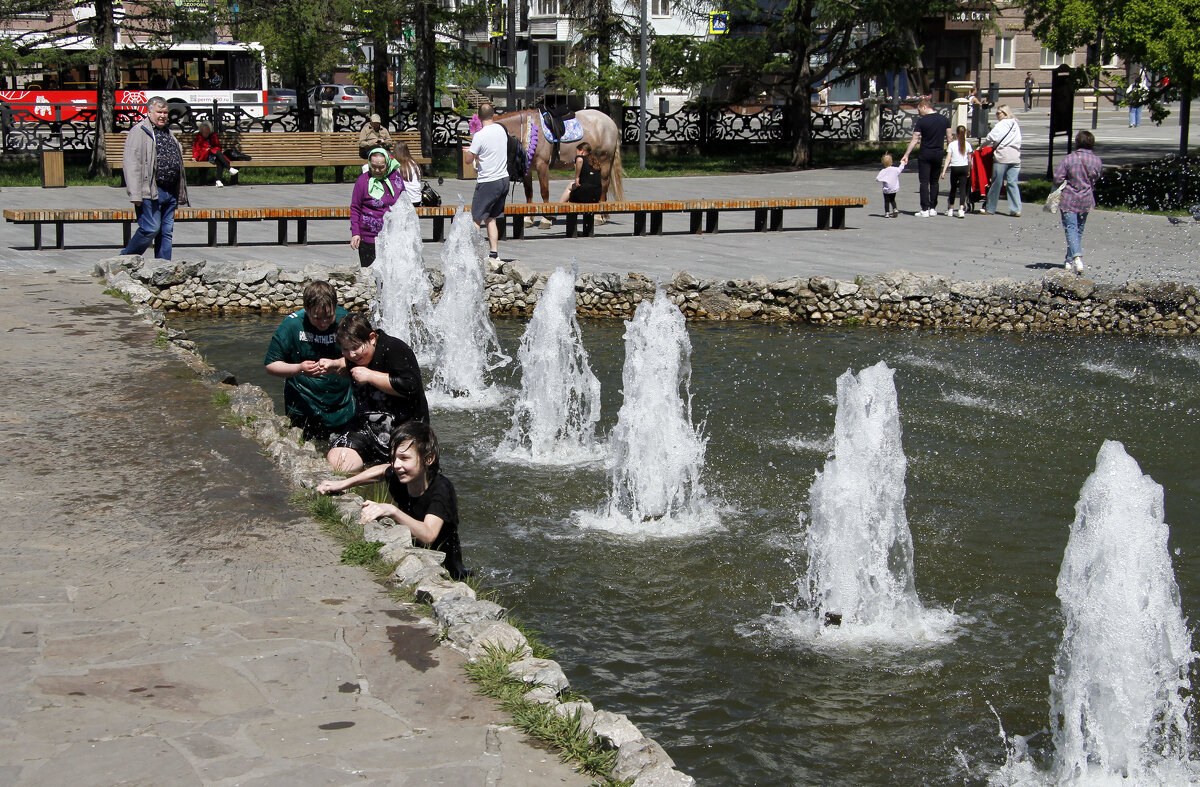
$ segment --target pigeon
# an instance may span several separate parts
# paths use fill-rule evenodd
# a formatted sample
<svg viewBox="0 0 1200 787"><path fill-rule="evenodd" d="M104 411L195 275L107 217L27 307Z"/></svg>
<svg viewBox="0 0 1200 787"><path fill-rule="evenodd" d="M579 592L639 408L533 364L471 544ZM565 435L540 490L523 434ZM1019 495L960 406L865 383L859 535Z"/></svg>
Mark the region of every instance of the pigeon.
<svg viewBox="0 0 1200 787"><path fill-rule="evenodd" d="M1168 215L1167 218L1169 222L1173 225L1177 225L1183 223L1183 218L1175 216Z"/></svg>

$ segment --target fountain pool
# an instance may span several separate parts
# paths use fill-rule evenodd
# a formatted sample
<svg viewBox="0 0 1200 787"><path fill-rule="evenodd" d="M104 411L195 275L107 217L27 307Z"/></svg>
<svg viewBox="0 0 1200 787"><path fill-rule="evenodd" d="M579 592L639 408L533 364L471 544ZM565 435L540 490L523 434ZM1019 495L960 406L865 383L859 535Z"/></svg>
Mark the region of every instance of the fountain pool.
<svg viewBox="0 0 1200 787"><path fill-rule="evenodd" d="M609 490L603 467L541 468L498 463L491 456L511 422L511 403L481 411L434 410L433 420L446 454L444 465L458 487L467 560L518 614L544 633L576 687L605 709L626 713L701 784L983 784L1006 760L992 706L1009 734L1028 735L1035 766L1051 768L1054 745L1047 729L1049 683L1064 625L1055 586L1080 492L1104 439L1117 439L1164 490L1165 514L1184 616L1200 610L1200 442L1200 342L1092 337L1010 336L814 329L799 326L691 324L693 418L705 424L704 488L720 506L721 528L701 535L641 541L573 526L570 512L600 506ZM925 607L953 610L960 627L949 641L918 647L808 647L777 625L778 611L797 601L806 566L799 513L807 513L808 490L832 447L837 376L882 361L894 370L907 467L905 507L913 541L915 589ZM221 320L178 319L211 362L280 395L279 381L261 372L261 359L279 316ZM582 321L583 340L602 389L601 436L611 433L620 404L624 325L614 322ZM525 323L498 319L496 326L504 352L514 354ZM515 368L499 378L516 393Z"/></svg>

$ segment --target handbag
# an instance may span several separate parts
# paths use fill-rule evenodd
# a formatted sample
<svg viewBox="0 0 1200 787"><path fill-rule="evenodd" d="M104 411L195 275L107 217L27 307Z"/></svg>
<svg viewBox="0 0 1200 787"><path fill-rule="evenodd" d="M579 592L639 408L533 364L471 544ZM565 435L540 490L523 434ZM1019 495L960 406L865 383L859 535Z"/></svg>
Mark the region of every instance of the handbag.
<svg viewBox="0 0 1200 787"><path fill-rule="evenodd" d="M419 205L429 207L436 207L441 206L442 202L441 196L427 181L422 181L421 192L421 201Z"/></svg>
<svg viewBox="0 0 1200 787"><path fill-rule="evenodd" d="M1061 198L1068 181L1064 181L1048 195L1043 206L1043 211L1049 213L1058 213Z"/></svg>

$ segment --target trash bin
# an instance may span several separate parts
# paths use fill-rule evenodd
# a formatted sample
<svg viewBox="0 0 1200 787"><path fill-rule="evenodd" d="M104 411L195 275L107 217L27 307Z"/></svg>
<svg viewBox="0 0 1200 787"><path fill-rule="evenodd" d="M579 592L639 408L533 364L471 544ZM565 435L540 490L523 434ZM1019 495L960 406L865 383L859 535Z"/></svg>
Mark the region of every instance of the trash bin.
<svg viewBox="0 0 1200 787"><path fill-rule="evenodd" d="M63 150L42 150L41 154L42 172L42 188L65 188L65 175Z"/></svg>
<svg viewBox="0 0 1200 787"><path fill-rule="evenodd" d="M477 171L473 164L466 161L465 154L470 143L470 139L468 138L460 143L458 154L458 177L460 180L477 179Z"/></svg>

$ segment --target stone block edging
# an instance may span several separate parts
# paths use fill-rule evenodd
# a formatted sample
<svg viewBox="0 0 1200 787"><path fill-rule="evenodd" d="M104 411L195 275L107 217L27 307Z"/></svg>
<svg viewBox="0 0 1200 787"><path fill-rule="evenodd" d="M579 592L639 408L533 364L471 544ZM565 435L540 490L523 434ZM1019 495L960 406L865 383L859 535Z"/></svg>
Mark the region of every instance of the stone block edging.
<svg viewBox="0 0 1200 787"><path fill-rule="evenodd" d="M998 279L974 282L957 281L945 276L898 271L846 281L820 276L768 281L764 276L743 280L703 280L681 270L662 286L689 320L788 322L828 325L958 329L1003 332L1111 333L1135 335L1191 335L1200 331L1200 290L1194 284L1131 281L1118 285L1100 283L1055 269L1038 280ZM209 265L203 261L144 261L141 257L123 256L98 262L96 273L137 303L168 312L233 313L252 311L284 312L300 308L303 283L318 278L330 281L338 290L340 304L351 310L368 310L376 289L372 273L354 266L310 266L297 272L254 261ZM589 317L630 318L640 301L653 298L657 282L642 274L590 273L576 279L577 314ZM488 261L486 283L490 309L494 315L530 316L550 274L533 270L521 262ZM428 271L436 300L444 280L439 270Z"/></svg>
<svg viewBox="0 0 1200 787"><path fill-rule="evenodd" d="M570 685L559 663L535 658L522 632L505 621L507 610L492 601L476 599L474 590L464 583L451 581L441 552L414 546L409 529L387 519L364 526L364 540L384 542L379 555L399 562L389 579L392 584L415 588L417 601L429 603L447 643L473 661L485 655L489 647L518 652L521 658L509 666L510 675L532 687L530 701L551 706L558 715L568 715L573 703L563 703L560 696ZM260 444L276 462L287 480L294 486L310 490L330 475L329 465L311 443L301 442L301 431L276 412L269 394L257 385L241 384L229 389L229 406L242 433ZM640 787L694 787L695 779L674 769L674 763L657 743L643 736L625 715L595 710L585 702L589 712L583 731L606 747L618 750L614 773ZM166 313L139 298L133 298L134 313L167 335L169 346L201 377L213 383L227 382L198 355L196 344L167 326ZM364 499L349 492L334 499L342 521L356 522ZM119 272L105 272L106 284L128 295L141 285Z"/></svg>

